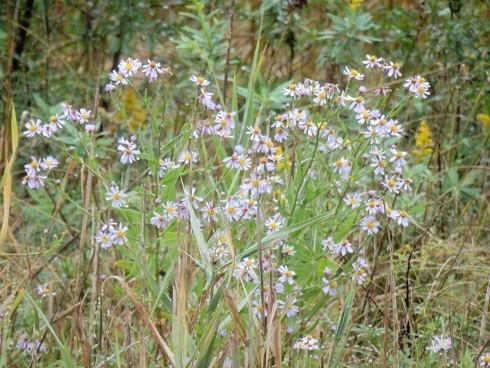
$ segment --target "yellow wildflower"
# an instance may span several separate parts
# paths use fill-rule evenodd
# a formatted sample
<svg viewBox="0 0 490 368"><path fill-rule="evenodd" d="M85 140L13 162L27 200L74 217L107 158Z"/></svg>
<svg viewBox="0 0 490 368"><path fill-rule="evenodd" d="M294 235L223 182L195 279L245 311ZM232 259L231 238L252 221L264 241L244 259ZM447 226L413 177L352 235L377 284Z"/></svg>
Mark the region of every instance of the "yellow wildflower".
<svg viewBox="0 0 490 368"><path fill-rule="evenodd" d="M425 156L429 155L432 151L432 147L433 141L431 137L431 133L426 121L427 120L422 120L415 136L415 144L416 148L413 151L413 153L419 161L423 160Z"/></svg>

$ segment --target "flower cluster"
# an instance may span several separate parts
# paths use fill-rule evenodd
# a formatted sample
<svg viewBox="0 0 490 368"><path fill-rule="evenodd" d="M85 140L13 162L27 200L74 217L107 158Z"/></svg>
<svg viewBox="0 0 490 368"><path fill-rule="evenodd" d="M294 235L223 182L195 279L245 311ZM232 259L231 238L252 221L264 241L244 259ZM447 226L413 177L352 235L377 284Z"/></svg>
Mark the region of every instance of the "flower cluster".
<svg viewBox="0 0 490 368"><path fill-rule="evenodd" d="M162 68L161 64L148 59L148 63L144 65L137 59L129 58L121 61L118 66L118 70L113 70L110 74L111 83L107 84L105 88L106 92L111 92L115 90L117 86L124 86L129 84L131 78L135 76L142 67L142 71L147 78L149 83L154 83L160 74L172 74L170 68Z"/></svg>
<svg viewBox="0 0 490 368"><path fill-rule="evenodd" d="M447 353L452 346L452 343L451 338L447 338L442 334L443 335L438 335L434 336L431 345L426 348L426 350L429 350L432 354L437 354L441 352L443 353Z"/></svg>
<svg viewBox="0 0 490 368"><path fill-rule="evenodd" d="M101 244L99 245L104 249L108 249L114 244L122 245L126 244L128 240L127 236L128 226L125 226L121 223L116 223L111 219L103 225L100 230L98 234L95 238L96 242Z"/></svg>
<svg viewBox="0 0 490 368"><path fill-rule="evenodd" d="M39 353L45 352L47 350L47 346L45 342L40 338L31 340L28 335L25 331L19 338L17 342L17 347L23 350L32 355Z"/></svg>
<svg viewBox="0 0 490 368"><path fill-rule="evenodd" d="M294 343L293 348L296 350L307 350L311 351L319 349L318 340L309 335L306 336L301 338L296 342Z"/></svg>

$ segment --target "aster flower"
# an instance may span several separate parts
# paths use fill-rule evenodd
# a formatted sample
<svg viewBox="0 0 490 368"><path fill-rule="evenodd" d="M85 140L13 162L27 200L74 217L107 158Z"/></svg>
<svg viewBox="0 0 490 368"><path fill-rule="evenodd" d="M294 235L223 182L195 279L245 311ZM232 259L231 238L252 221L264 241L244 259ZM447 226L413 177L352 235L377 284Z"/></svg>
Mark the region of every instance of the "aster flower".
<svg viewBox="0 0 490 368"><path fill-rule="evenodd" d="M332 237L327 237L329 238L323 239L321 243L323 247L322 250L324 251L327 249L332 252L334 251L335 245L335 244Z"/></svg>
<svg viewBox="0 0 490 368"><path fill-rule="evenodd" d="M84 108L81 108L80 110L76 112L76 116L79 123L82 124L87 123L89 120L91 116L91 110L88 110Z"/></svg>
<svg viewBox="0 0 490 368"><path fill-rule="evenodd" d="M280 273L279 282L283 283L287 282L290 286L291 285L294 283L294 277L296 274L295 272L290 270L285 266L280 266L277 271Z"/></svg>
<svg viewBox="0 0 490 368"><path fill-rule="evenodd" d="M166 227L168 223L169 220L168 217L162 214L156 213L158 212L154 212L153 211L154 215L150 220L150 223L158 228L162 229Z"/></svg>
<svg viewBox="0 0 490 368"><path fill-rule="evenodd" d="M437 335L433 337L432 344L425 349L429 351L434 354L438 354L441 351L446 354L452 346L452 343L451 338L447 338L446 339L444 335Z"/></svg>
<svg viewBox="0 0 490 368"><path fill-rule="evenodd" d="M353 79L359 80L363 80L364 79L364 75L359 73L358 71L354 69L350 69L346 66L343 72L344 75L348 76L348 80Z"/></svg>
<svg viewBox="0 0 490 368"><path fill-rule="evenodd" d="M409 226L408 225L408 215L405 211L401 211L399 214L399 217L397 219L397 223L402 226L405 227Z"/></svg>
<svg viewBox="0 0 490 368"><path fill-rule="evenodd" d="M198 86L200 86L204 87L210 84L211 83L203 78L203 77L192 76L191 75L190 80Z"/></svg>
<svg viewBox="0 0 490 368"><path fill-rule="evenodd" d="M485 353L487 354L482 354L479 359L479 363L480 367L490 367L490 353Z"/></svg>
<svg viewBox="0 0 490 368"><path fill-rule="evenodd" d="M149 78L149 83L153 83L157 78L159 74L163 73L164 70L161 68L161 64L150 60L148 60L148 64L144 65L142 71L142 72L146 74L144 75Z"/></svg>
<svg viewBox="0 0 490 368"><path fill-rule="evenodd" d="M109 233L105 231L101 230L97 236L95 238L96 242L101 244L101 246L103 249L107 249L111 247L113 243L113 241L111 238Z"/></svg>
<svg viewBox="0 0 490 368"><path fill-rule="evenodd" d="M66 122L63 120L63 116L61 117L57 114L53 116L51 116L49 120L51 124L56 124L57 128L61 128L60 129L64 126Z"/></svg>
<svg viewBox="0 0 490 368"><path fill-rule="evenodd" d="M322 290L325 294L329 294L331 296L335 296L337 293L337 287L338 285L336 281L330 281L324 277L322 277L322 280L325 285L322 289Z"/></svg>
<svg viewBox="0 0 490 368"><path fill-rule="evenodd" d="M293 99L300 95L296 84L293 83L288 85L288 87L283 89L283 94L286 96L292 97Z"/></svg>
<svg viewBox="0 0 490 368"><path fill-rule="evenodd" d="M334 249L335 254L340 254L343 256L344 256L348 253L353 253L353 250L350 243L347 239L346 239L341 242L337 244L336 245Z"/></svg>
<svg viewBox="0 0 490 368"><path fill-rule="evenodd" d="M37 121L32 120L26 124L25 123L25 128L28 129L22 133L29 138L35 137L33 136L37 135L40 135L42 132L42 127L41 125L42 123L40 119L35 120Z"/></svg>
<svg viewBox="0 0 490 368"><path fill-rule="evenodd" d="M120 84L125 85L129 84L128 83L127 79L122 75L115 70L111 72L109 76L111 80L112 81L114 82L116 86ZM111 87L110 89L109 87L109 91L112 91ZM107 88L106 86L106 90L107 92Z"/></svg>
<svg viewBox="0 0 490 368"><path fill-rule="evenodd" d="M52 296L56 295L56 292L52 292L48 287L48 285L49 284L45 283L41 285L38 285L38 295L42 296L44 298L48 296Z"/></svg>
<svg viewBox="0 0 490 368"><path fill-rule="evenodd" d="M136 59L128 58L127 60L123 60L119 63L118 68L120 74L126 78L132 76L138 72L142 65L140 61Z"/></svg>
<svg viewBox="0 0 490 368"><path fill-rule="evenodd" d="M374 216L367 216L361 220L361 226L362 230L367 231L369 236L375 233L378 233L380 224L376 219Z"/></svg>
<svg viewBox="0 0 490 368"><path fill-rule="evenodd" d="M117 228L115 227L114 227L109 230L110 232L111 240L116 244L120 245L124 245L128 240L126 233L129 229L126 225L125 227L122 223L119 223Z"/></svg>
<svg viewBox="0 0 490 368"><path fill-rule="evenodd" d="M40 164L41 167L46 170L50 170L57 167L59 163L59 161L51 156L47 156L49 157L43 159L43 160Z"/></svg>
<svg viewBox="0 0 490 368"><path fill-rule="evenodd" d="M299 308L293 304L297 301L294 298L293 300L287 303L281 300L278 300L278 308L289 318L297 315L299 311Z"/></svg>
<svg viewBox="0 0 490 368"><path fill-rule="evenodd" d="M206 202L205 206L201 209L202 216L204 221L210 222L213 221L217 221L217 210L214 205L213 202Z"/></svg>
<svg viewBox="0 0 490 368"><path fill-rule="evenodd" d="M197 152L185 151L180 154L178 161L182 163L189 164L191 161L195 163L196 162L198 162L198 156Z"/></svg>
<svg viewBox="0 0 490 368"><path fill-rule="evenodd" d="M128 197L127 196L127 194L123 193L125 192L118 189L120 188L116 185L115 184L111 185L110 190L107 194L106 200L108 201L112 201L111 203L111 207L118 208L126 205L124 198Z"/></svg>
<svg viewBox="0 0 490 368"><path fill-rule="evenodd" d="M365 65L366 65L366 68L382 67L383 66L381 63L383 60L383 58L378 58L374 55L366 55L367 60L361 62Z"/></svg>
<svg viewBox="0 0 490 368"><path fill-rule="evenodd" d="M287 245L286 244L282 246L282 254L290 256L294 256L294 255L296 252L293 246Z"/></svg>
<svg viewBox="0 0 490 368"><path fill-rule="evenodd" d="M118 139L119 144L117 148L118 151L123 152L123 154L121 157L120 161L124 164L129 162L131 164L135 162L136 160L136 155L140 155L140 151L137 148L136 144L133 143L126 140L122 137Z"/></svg>
<svg viewBox="0 0 490 368"><path fill-rule="evenodd" d="M346 205L353 209L359 207L360 205L361 198L360 194L356 193L352 194L347 194L345 198L343 199Z"/></svg>
<svg viewBox="0 0 490 368"><path fill-rule="evenodd" d="M383 68L388 70L388 74L387 75L388 77L392 77L392 75L395 79L402 76L401 72L399 70L399 64L397 63L390 62L390 65L387 65L383 66Z"/></svg>

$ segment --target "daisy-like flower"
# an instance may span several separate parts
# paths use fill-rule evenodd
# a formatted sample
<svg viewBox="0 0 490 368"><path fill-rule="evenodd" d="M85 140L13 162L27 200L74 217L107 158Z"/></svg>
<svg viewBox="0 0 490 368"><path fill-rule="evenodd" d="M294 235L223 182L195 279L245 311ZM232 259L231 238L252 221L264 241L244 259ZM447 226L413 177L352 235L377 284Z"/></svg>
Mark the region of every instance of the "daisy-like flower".
<svg viewBox="0 0 490 368"><path fill-rule="evenodd" d="M105 85L105 92L108 93L112 93L116 88L117 87L112 84L113 83L109 83Z"/></svg>
<svg viewBox="0 0 490 368"><path fill-rule="evenodd" d="M318 128L316 124L311 121L307 120L309 121L303 121L298 124L298 128L304 132L307 136L315 136L317 132Z"/></svg>
<svg viewBox="0 0 490 368"><path fill-rule="evenodd" d="M40 164L41 167L46 170L50 170L57 167L59 163L59 161L51 156L47 156L49 157L43 159L43 160Z"/></svg>
<svg viewBox="0 0 490 368"><path fill-rule="evenodd" d="M22 184L25 185L27 184L29 188L34 189L38 189L42 186L44 186L44 181L47 177L35 174L27 174L23 179Z"/></svg>
<svg viewBox="0 0 490 368"><path fill-rule="evenodd" d="M37 158L33 156L31 156L31 162L28 164L24 165L25 170L28 175L32 176L38 174L36 173L40 171L40 164Z"/></svg>
<svg viewBox="0 0 490 368"><path fill-rule="evenodd" d="M485 353L487 354L482 354L479 359L480 362L479 363L480 367L490 367L490 353Z"/></svg>
<svg viewBox="0 0 490 368"><path fill-rule="evenodd" d="M267 307L264 308L264 307L260 300L253 300L253 306L254 304L253 311L255 315L257 315L258 318L262 318L263 314L266 318L267 316Z"/></svg>
<svg viewBox="0 0 490 368"><path fill-rule="evenodd" d="M166 158L162 160L160 158L159 172L159 176L162 177L166 171L175 170L173 169L177 169L181 166L179 164L173 161L169 158Z"/></svg>
<svg viewBox="0 0 490 368"><path fill-rule="evenodd" d="M389 162L393 163L396 167L402 167L406 165L407 163L404 158L407 153L402 151L397 151L395 147L394 147L390 149L390 151L393 155L394 156L390 158Z"/></svg>
<svg viewBox="0 0 490 368"><path fill-rule="evenodd" d="M243 155L238 156L237 161L237 166L240 170L245 171L249 170L251 168L252 164L252 160L246 155L245 155L241 154Z"/></svg>
<svg viewBox="0 0 490 368"><path fill-rule="evenodd" d="M424 83L420 83L416 92L414 93L416 98L417 97L422 96L423 99L427 98L430 94L430 92L428 90L430 87L429 83L425 82Z"/></svg>
<svg viewBox="0 0 490 368"><path fill-rule="evenodd" d="M201 209L202 216L205 221L209 222L213 221L217 221L217 210L214 205L213 202L206 202L205 206Z"/></svg>
<svg viewBox="0 0 490 368"><path fill-rule="evenodd" d="M166 227L169 221L168 217L162 214L160 214L156 212L154 212L154 216L150 219L150 223L158 228L160 228L162 229Z"/></svg>
<svg viewBox="0 0 490 368"><path fill-rule="evenodd" d="M351 101L353 101L349 107L349 109L354 111L355 113L359 113L365 110L364 103L364 98L361 96L359 96L355 98L351 97L347 97L346 100Z"/></svg>
<svg viewBox="0 0 490 368"><path fill-rule="evenodd" d="M112 228L109 230L111 239L114 243L120 245L124 245L128 240L126 233L129 229L126 225L125 227L122 223L119 223L118 228Z"/></svg>
<svg viewBox="0 0 490 368"><path fill-rule="evenodd" d="M420 82L421 77L419 75L417 76L409 78L411 79L406 79L404 85L405 88L408 88L409 92L416 93L418 90L419 85L421 81Z"/></svg>
<svg viewBox="0 0 490 368"><path fill-rule="evenodd" d="M51 295L52 296L56 295L56 292L52 292L48 287L48 283L44 283L46 284L38 285L38 295L40 295L44 298Z"/></svg>
<svg viewBox="0 0 490 368"><path fill-rule="evenodd" d="M118 151L123 152L123 154L121 157L120 161L124 164L129 162L131 164L135 162L136 160L136 155L140 155L140 151L135 148L137 148L136 144L133 143L126 140L122 137L118 139L119 144L117 148Z"/></svg>
<svg viewBox="0 0 490 368"><path fill-rule="evenodd" d="M195 163L196 162L198 162L198 156L197 152L187 151L185 151L180 154L178 161L182 163L189 164L191 161Z"/></svg>
<svg viewBox="0 0 490 368"><path fill-rule="evenodd" d="M315 92L315 98L313 99L313 103L323 105L327 102L327 94L324 88L321 88L319 91Z"/></svg>
<svg viewBox="0 0 490 368"><path fill-rule="evenodd" d="M339 172L344 177L348 175L351 169L351 164L348 160L343 157L339 159L337 159L334 163L330 164L334 167L333 171L335 172Z"/></svg>
<svg viewBox="0 0 490 368"><path fill-rule="evenodd" d="M58 114L55 115L50 117L50 119L49 119L51 124L56 124L58 128L60 128L61 129L65 123L65 120L64 122L63 117L58 116Z"/></svg>
<svg viewBox="0 0 490 368"><path fill-rule="evenodd" d="M412 184L412 180L409 178L399 178L398 181L398 183L401 189L408 191L412 191L412 189L410 185Z"/></svg>
<svg viewBox="0 0 490 368"><path fill-rule="evenodd" d="M213 253L215 257L219 260L221 264L224 264L229 254L229 248L223 245L219 245L214 248L214 252Z"/></svg>
<svg viewBox="0 0 490 368"><path fill-rule="evenodd" d="M361 226L362 230L367 231L368 235L372 235L374 233L378 233L380 224L376 219L374 216L367 216L361 220Z"/></svg>
<svg viewBox="0 0 490 368"><path fill-rule="evenodd" d="M293 99L300 95L300 91L298 91L298 86L295 84L293 83L288 85L288 87L283 89L283 94L286 96L292 97Z"/></svg>
<svg viewBox="0 0 490 368"><path fill-rule="evenodd" d="M374 55L366 55L367 60L361 62L368 68L380 67L384 66L380 63L383 61L383 58L378 58Z"/></svg>
<svg viewBox="0 0 490 368"><path fill-rule="evenodd" d="M447 338L446 339L444 335L437 335L433 337L432 344L425 349L428 350L435 355L441 351L446 354L452 346L452 343L451 338Z"/></svg>
<svg viewBox="0 0 490 368"><path fill-rule="evenodd" d="M56 129L58 129L56 124L48 123L42 126L41 134L45 137L48 138L50 138L54 135L52 134L58 130Z"/></svg>
<svg viewBox="0 0 490 368"><path fill-rule="evenodd" d="M397 223L402 226L405 227L409 226L408 225L408 213L407 215L406 211L402 211L399 213L399 217L397 219Z"/></svg>
<svg viewBox="0 0 490 368"><path fill-rule="evenodd" d="M162 204L164 210L163 212L168 221L170 221L177 217L178 213L178 210L176 204L173 202L169 201L165 204Z"/></svg>
<svg viewBox="0 0 490 368"><path fill-rule="evenodd" d="M280 143L284 141L288 138L288 134L286 130L282 126L278 126L275 128L275 132L274 139L275 141Z"/></svg>
<svg viewBox="0 0 490 368"><path fill-rule="evenodd" d="M109 76L111 80L112 81L113 81L116 86L120 84L123 85L127 85L128 83L127 79L122 75L115 70L113 70L110 74Z"/></svg>
<svg viewBox="0 0 490 368"><path fill-rule="evenodd" d="M348 253L353 253L353 250L350 243L346 238L345 240L344 240L335 246L335 254L340 254L343 256L344 256Z"/></svg>
<svg viewBox="0 0 490 368"><path fill-rule="evenodd" d="M128 195L123 192L125 191L120 191L118 186L113 183L110 188L110 190L107 194L106 200L108 201L112 201L111 203L111 207L118 208L126 205L124 198L128 197L126 196Z"/></svg>
<svg viewBox="0 0 490 368"><path fill-rule="evenodd" d="M380 86L374 90L374 93L376 97L382 96L386 96L390 91L391 93L391 89L388 88L390 87L384 86Z"/></svg>
<svg viewBox="0 0 490 368"><path fill-rule="evenodd" d="M157 78L159 74L163 73L163 69L161 68L161 64L150 60L148 60L148 64L144 65L142 71L142 72L146 74L144 75L149 78L149 83L153 83Z"/></svg>
<svg viewBox="0 0 490 368"><path fill-rule="evenodd" d="M25 331L20 337L18 341L16 346L21 349L26 350L29 346L29 335Z"/></svg>
<svg viewBox="0 0 490 368"><path fill-rule="evenodd" d="M399 70L399 64L397 63L390 62L390 65L387 65L383 66L383 68L388 70L388 74L387 75L388 77L392 77L392 75L395 79L402 76L401 72Z"/></svg>
<svg viewBox="0 0 490 368"><path fill-rule="evenodd" d="M398 194L400 191L400 185L398 180L394 177L388 178L388 176L385 176L385 180L380 183L391 192L394 193Z"/></svg>
<svg viewBox="0 0 490 368"><path fill-rule="evenodd" d="M286 304L286 303L280 300L278 301L278 305L279 309L283 311L288 318L292 317L297 315L299 311L299 308L293 304L296 302L296 298L290 302Z"/></svg>
<svg viewBox="0 0 490 368"><path fill-rule="evenodd" d="M80 110L76 112L77 120L78 120L80 124L84 124L88 122L91 116L91 110L88 110L84 108L81 108Z"/></svg>
<svg viewBox="0 0 490 368"><path fill-rule="evenodd" d="M353 209L359 207L361 203L361 195L357 193L352 194L348 193L344 199L343 199L346 205Z"/></svg>
<svg viewBox="0 0 490 368"><path fill-rule="evenodd" d="M343 72L344 75L348 76L348 80L353 79L359 80L363 80L364 79L364 75L359 73L358 71L354 69L350 69L346 66Z"/></svg>
<svg viewBox="0 0 490 368"><path fill-rule="evenodd" d="M396 221L398 219L399 215L398 211L395 210L390 208L391 207L386 207L385 209L385 213L387 217L391 219Z"/></svg>
<svg viewBox="0 0 490 368"><path fill-rule="evenodd" d="M130 77L137 73L139 69L142 65L142 63L137 59L128 58L127 60L123 60L119 63L118 68L120 74L125 77Z"/></svg>
<svg viewBox="0 0 490 368"><path fill-rule="evenodd" d="M321 243L323 247L322 250L324 251L327 249L332 252L333 252L335 248L335 244L332 237L327 237L329 238L323 239Z"/></svg>
<svg viewBox="0 0 490 368"><path fill-rule="evenodd" d="M208 109L211 110L215 110L217 105L216 104L212 99L212 97L214 94L215 93L207 92L203 89L201 89L201 93L198 97L198 99L201 103L204 106Z"/></svg>
<svg viewBox="0 0 490 368"><path fill-rule="evenodd" d="M373 157L371 161L372 161L372 164L370 166L375 168L374 170L374 174L378 174L383 175L385 174L384 168L385 170L387 163L385 159L380 159L376 157Z"/></svg>
<svg viewBox="0 0 490 368"><path fill-rule="evenodd" d="M322 290L325 294L329 294L331 296L335 296L337 293L337 287L338 285L336 281L330 281L324 277L322 277L322 281L326 284L322 289Z"/></svg>
<svg viewBox="0 0 490 368"><path fill-rule="evenodd" d="M367 274L363 267L356 262L356 263L353 264L354 276L353 274L352 280L356 282L356 283L360 285L363 284L366 279L367 275Z"/></svg>
<svg viewBox="0 0 490 368"><path fill-rule="evenodd" d="M251 141L255 141L259 140L262 135L261 136L261 132L260 128L257 127L247 126L247 130L246 134L250 135L250 139Z"/></svg>
<svg viewBox="0 0 490 368"><path fill-rule="evenodd" d="M200 86L204 87L210 84L211 83L202 77L201 76L197 77L198 76L192 76L191 75L190 80L198 86Z"/></svg>
<svg viewBox="0 0 490 368"><path fill-rule="evenodd" d="M101 230L97 236L95 238L96 242L101 244L101 246L103 249L107 249L111 247L113 243L113 239L112 241L110 234L105 231L103 231Z"/></svg>
<svg viewBox="0 0 490 368"><path fill-rule="evenodd" d="M294 283L294 277L296 274L295 272L290 270L285 266L280 266L278 269L278 271L281 275L279 279L279 282L284 283L286 282L291 285Z"/></svg>
<svg viewBox="0 0 490 368"><path fill-rule="evenodd" d="M366 123L369 122L369 121L371 117L369 110L366 110L364 109L354 116L359 124L361 124L361 125Z"/></svg>
<svg viewBox="0 0 490 368"><path fill-rule="evenodd" d="M241 262L237 264L237 266L234 271L234 277L243 279L243 280L247 282L251 281L255 283L258 283L258 277L255 271L257 268L257 264L256 264L254 259L250 259L247 257L248 258L244 258Z"/></svg>
<svg viewBox="0 0 490 368"><path fill-rule="evenodd" d="M287 245L283 245L282 248L282 252L284 255L293 256L296 252L293 246Z"/></svg>
<svg viewBox="0 0 490 368"><path fill-rule="evenodd" d="M240 208L238 202L232 199L228 199L226 203L225 208L225 214L230 221L233 220L238 220L240 217Z"/></svg>
<svg viewBox="0 0 490 368"><path fill-rule="evenodd" d="M35 120L37 121L32 120L26 124L25 123L25 128L28 129L22 133L29 138L35 137L33 136L37 135L40 135L42 132L42 127L41 125L42 123L40 119Z"/></svg>

